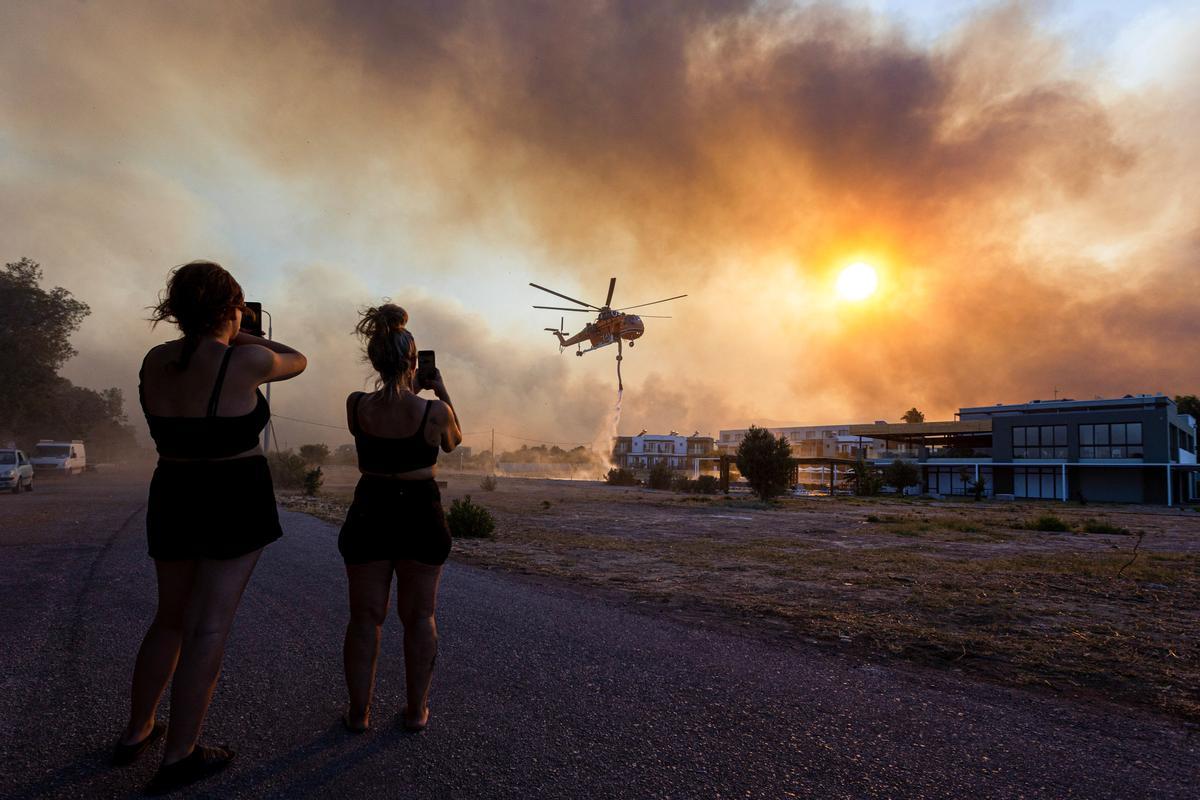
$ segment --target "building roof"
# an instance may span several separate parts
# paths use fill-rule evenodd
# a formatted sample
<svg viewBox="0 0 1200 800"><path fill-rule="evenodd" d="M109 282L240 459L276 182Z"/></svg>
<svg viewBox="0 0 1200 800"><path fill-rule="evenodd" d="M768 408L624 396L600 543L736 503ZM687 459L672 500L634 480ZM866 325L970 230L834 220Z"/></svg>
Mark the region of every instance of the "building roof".
<svg viewBox="0 0 1200 800"><path fill-rule="evenodd" d="M850 425L850 435L892 441L912 441L926 439L949 438L958 438L991 435L992 423L990 419L974 419L968 420L909 423L878 423L866 425Z"/></svg>
<svg viewBox="0 0 1200 800"><path fill-rule="evenodd" d="M958 414L959 418L980 415L998 415L1040 412L1074 411L1133 407L1148 408L1173 403L1173 399L1161 394L1138 394L1115 398L1097 398L1089 400L1077 400L1068 398L1049 400L1033 400L1026 403L1000 404L985 406L960 408Z"/></svg>

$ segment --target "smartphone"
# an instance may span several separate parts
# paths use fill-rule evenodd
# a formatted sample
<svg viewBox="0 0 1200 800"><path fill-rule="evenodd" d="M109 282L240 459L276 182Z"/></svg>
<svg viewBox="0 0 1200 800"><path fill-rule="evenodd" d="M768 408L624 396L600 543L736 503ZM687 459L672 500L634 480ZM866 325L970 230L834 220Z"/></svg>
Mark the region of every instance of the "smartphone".
<svg viewBox="0 0 1200 800"><path fill-rule="evenodd" d="M417 381L419 389L425 389L432 388L432 383L436 373L435 352L431 350L422 350L417 352Z"/></svg>
<svg viewBox="0 0 1200 800"><path fill-rule="evenodd" d="M264 331L261 326L262 312L262 306L261 302L246 302L247 311L243 313L241 324L241 330L256 336L264 336Z"/></svg>

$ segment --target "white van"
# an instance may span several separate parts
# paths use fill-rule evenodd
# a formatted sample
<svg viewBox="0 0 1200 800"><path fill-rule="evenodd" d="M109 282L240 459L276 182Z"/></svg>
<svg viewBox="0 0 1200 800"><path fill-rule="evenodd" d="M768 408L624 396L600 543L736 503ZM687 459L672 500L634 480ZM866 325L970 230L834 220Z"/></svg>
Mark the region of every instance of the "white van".
<svg viewBox="0 0 1200 800"><path fill-rule="evenodd" d="M68 442L47 440L39 440L30 459L36 473L40 475L52 474L65 475L76 475L82 473L86 467L86 453L83 441L77 440Z"/></svg>

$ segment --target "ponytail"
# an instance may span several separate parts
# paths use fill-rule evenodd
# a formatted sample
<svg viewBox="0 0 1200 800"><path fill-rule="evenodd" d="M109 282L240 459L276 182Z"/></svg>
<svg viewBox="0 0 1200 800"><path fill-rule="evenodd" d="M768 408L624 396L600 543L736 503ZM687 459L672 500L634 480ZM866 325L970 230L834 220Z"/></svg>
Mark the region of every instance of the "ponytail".
<svg viewBox="0 0 1200 800"><path fill-rule="evenodd" d="M402 381L415 365L416 357L415 339L405 326L408 320L408 313L396 304L386 303L376 307L369 307L362 312L354 331L363 339L365 347L365 358L378 373L377 386L391 393L399 392Z"/></svg>

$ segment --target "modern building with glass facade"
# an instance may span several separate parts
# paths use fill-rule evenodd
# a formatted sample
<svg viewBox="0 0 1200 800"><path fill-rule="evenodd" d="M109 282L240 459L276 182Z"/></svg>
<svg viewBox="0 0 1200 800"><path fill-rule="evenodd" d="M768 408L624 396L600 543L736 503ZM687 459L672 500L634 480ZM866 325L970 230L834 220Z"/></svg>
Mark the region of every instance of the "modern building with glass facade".
<svg viewBox="0 0 1200 800"><path fill-rule="evenodd" d="M1197 501L1197 427L1194 418L1178 412L1174 401L1164 395L1139 395L1082 401L1068 399L960 408L955 421L881 426L852 426L851 434L904 442L916 447L927 493L948 495L970 493L976 480L984 481L986 494L1024 498L1108 502L1172 504Z"/></svg>

